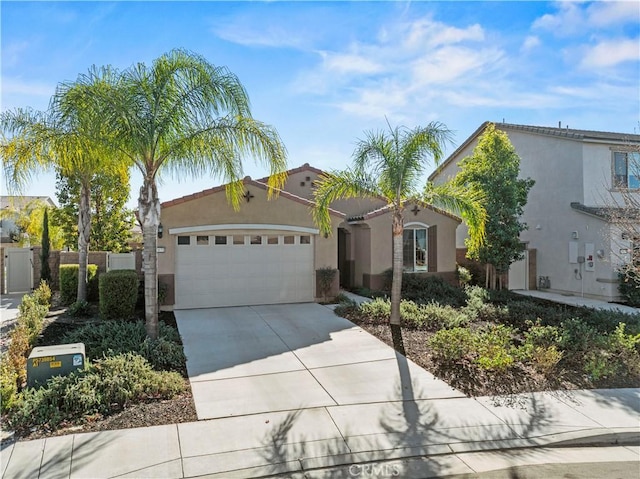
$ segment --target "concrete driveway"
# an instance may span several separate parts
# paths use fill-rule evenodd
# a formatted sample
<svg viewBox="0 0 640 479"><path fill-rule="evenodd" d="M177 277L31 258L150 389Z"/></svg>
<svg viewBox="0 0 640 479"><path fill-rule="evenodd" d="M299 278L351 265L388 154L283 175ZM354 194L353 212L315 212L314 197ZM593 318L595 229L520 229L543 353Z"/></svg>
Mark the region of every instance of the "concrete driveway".
<svg viewBox="0 0 640 479"><path fill-rule="evenodd" d="M401 372L394 350L345 319L337 316L329 309L317 304L274 305L174 311L187 358L187 366L199 420L259 413L378 402L459 397L465 396L406 359L406 372Z"/></svg>

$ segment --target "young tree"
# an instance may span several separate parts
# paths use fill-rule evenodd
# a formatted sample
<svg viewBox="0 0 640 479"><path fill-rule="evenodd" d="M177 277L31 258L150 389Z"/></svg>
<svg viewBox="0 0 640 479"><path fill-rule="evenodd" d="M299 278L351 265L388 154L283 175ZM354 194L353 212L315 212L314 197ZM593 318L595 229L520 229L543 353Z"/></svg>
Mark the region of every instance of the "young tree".
<svg viewBox="0 0 640 479"><path fill-rule="evenodd" d="M143 230L144 244L143 248L145 311L147 335L154 340L158 334L157 273L157 232L161 214L156 181L159 176L167 173L179 176L185 174L196 177L208 174L219 176L227 183L227 198L234 208L238 208L244 191L242 180L244 176L242 162L245 157L250 156L268 167L271 174L268 181L270 194L283 185L286 174L286 150L275 129L252 118L247 93L237 77L226 68L214 66L201 56L182 50L174 50L156 59L150 67L140 63L123 72L106 92L102 92L100 97L105 106L102 122L119 151L141 172L143 181L138 200L138 214ZM90 86L94 81L92 72L78 83Z"/></svg>
<svg viewBox="0 0 640 479"><path fill-rule="evenodd" d="M423 201L462 214L471 224L470 230L475 239L482 235L483 212L474 193L451 184L436 186L430 184L421 192L421 178L431 160L438 164L443 157L444 144L450 140L450 132L443 124L435 122L423 127L411 129L404 127L389 128L389 131L368 132L364 140L359 141L353 155L353 167L343 171L327 172L316 180L314 219L319 228L326 233L331 233L331 221L329 215L329 206L336 200L354 197L364 197L384 199L392 210L393 255L390 326L396 349L402 348L402 338L400 326L400 309L403 263L404 208L408 202Z"/></svg>
<svg viewBox="0 0 640 479"><path fill-rule="evenodd" d="M486 286L495 289L500 285L499 278L508 271L511 263L522 258L524 253L518 234L527 228L519 219L526 204L529 191L534 184L533 179L518 179L520 168L520 159L506 133L496 129L494 124L489 124L481 137L472 155L459 162L460 171L453 180L459 185L481 193L485 197L484 204L487 216L484 241L480 243L467 240L467 256L487 265Z"/></svg>
<svg viewBox="0 0 640 479"><path fill-rule="evenodd" d="M20 190L36 171L58 169L66 176L77 178L81 185L79 202L78 227L79 277L77 299L86 301L88 253L91 229L90 192L91 181L96 172L127 167L110 148L104 122L105 109L99 100L104 97L103 89L113 81L112 70L105 69L91 76L91 82L80 85L72 82L59 84L47 112L41 112L29 109L18 109L1 113L0 124L3 135L0 151L9 185L13 189Z"/></svg>
<svg viewBox="0 0 640 479"><path fill-rule="evenodd" d="M42 248L40 257L41 261L41 275L40 280L49 283L51 282L51 271L49 263L50 240L49 235L49 225L48 208L45 208L43 216L42 229L42 238L41 242Z"/></svg>
<svg viewBox="0 0 640 479"><path fill-rule="evenodd" d="M64 245L64 237L61 229L56 223L57 213L57 209L49 209L48 203L40 199L35 199L19 207L12 205L0 211L0 219L6 219L15 224L15 230L10 232L10 236L22 247L29 245L40 245L43 234L43 219L45 210L49 211L48 225L50 244L54 250L61 249Z"/></svg>
<svg viewBox="0 0 640 479"><path fill-rule="evenodd" d="M129 183L130 175L128 170L122 169L114 172L99 172L95 174L91 182L90 191L90 204L92 220L89 249L93 251L103 251L120 252L128 250L132 235L131 230L134 224L135 218L132 210L126 208L126 203L129 197ZM59 206L59 224L64 232L66 245L72 246L78 242L78 207L81 187L80 182L77 178L63 176L59 171L56 186L56 193Z"/></svg>

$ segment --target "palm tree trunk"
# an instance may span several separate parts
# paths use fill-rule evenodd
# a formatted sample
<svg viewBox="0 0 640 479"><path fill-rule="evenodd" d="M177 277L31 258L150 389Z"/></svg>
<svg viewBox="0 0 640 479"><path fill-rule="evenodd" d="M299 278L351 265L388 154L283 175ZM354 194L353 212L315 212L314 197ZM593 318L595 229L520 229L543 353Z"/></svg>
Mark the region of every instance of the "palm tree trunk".
<svg viewBox="0 0 640 479"><path fill-rule="evenodd" d="M393 218L392 228L393 234L393 256L392 275L391 298L391 308L390 325L394 347L399 352L404 355L405 353L402 337L400 317L400 308L402 281L403 257L403 219L401 213L395 212Z"/></svg>
<svg viewBox="0 0 640 479"><path fill-rule="evenodd" d="M160 204L154 179L146 177L142 185L138 202L139 210L139 217L143 231L143 259L144 281L145 319L147 336L154 341L158 335L157 269L157 232L160 219Z"/></svg>
<svg viewBox="0 0 640 479"><path fill-rule="evenodd" d="M78 251L79 255L78 262L78 278L77 301L87 301L88 257L88 253L90 237L91 223L90 196L90 187L83 181L81 185L79 210L78 219Z"/></svg>

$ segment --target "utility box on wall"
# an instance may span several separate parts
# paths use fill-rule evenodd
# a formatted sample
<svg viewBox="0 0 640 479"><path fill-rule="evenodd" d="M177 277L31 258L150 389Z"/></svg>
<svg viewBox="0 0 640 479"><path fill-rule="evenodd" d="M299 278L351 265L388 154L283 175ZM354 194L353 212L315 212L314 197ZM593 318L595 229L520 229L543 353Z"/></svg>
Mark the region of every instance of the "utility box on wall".
<svg viewBox="0 0 640 479"><path fill-rule="evenodd" d="M61 345L38 347L32 349L27 361L27 387L43 386L47 380L54 376L63 375L68 375L73 372L84 368L86 359L85 351L85 347L83 343L75 343Z"/></svg>

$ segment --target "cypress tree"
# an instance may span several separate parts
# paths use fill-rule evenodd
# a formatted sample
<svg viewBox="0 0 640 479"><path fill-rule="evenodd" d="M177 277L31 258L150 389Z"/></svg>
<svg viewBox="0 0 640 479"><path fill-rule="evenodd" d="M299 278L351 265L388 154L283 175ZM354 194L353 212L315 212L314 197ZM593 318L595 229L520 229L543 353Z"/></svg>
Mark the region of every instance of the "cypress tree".
<svg viewBox="0 0 640 479"><path fill-rule="evenodd" d="M41 254L41 281L51 282L51 270L49 264L50 239L49 236L48 209L45 208L43 216L42 239L41 243L42 247Z"/></svg>

